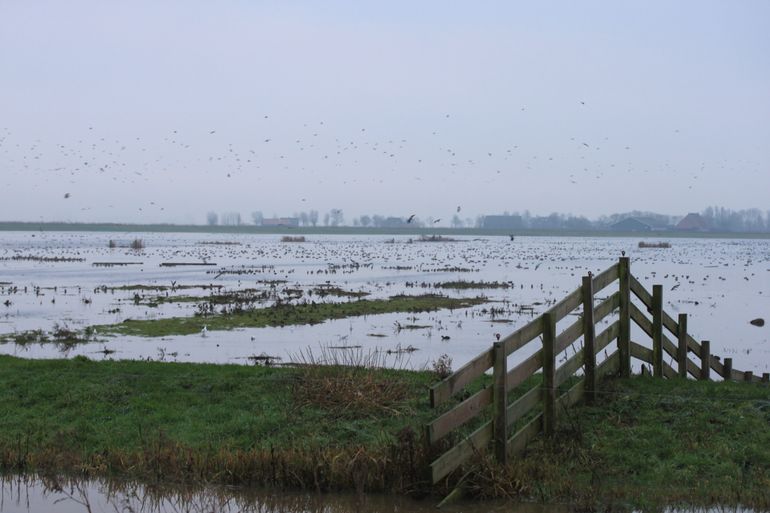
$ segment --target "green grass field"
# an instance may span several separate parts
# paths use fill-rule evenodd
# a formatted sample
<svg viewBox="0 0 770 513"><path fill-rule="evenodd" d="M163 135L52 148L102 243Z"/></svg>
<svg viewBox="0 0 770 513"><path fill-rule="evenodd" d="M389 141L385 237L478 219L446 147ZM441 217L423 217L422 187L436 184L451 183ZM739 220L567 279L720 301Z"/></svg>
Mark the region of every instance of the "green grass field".
<svg viewBox="0 0 770 513"><path fill-rule="evenodd" d="M466 490L473 497L569 503L582 507L658 508L664 505L741 505L766 510L770 503L770 389L756 385L643 377L603 382L596 406L578 406L561 416L554 439L538 438L505 468L481 454L443 483L432 487L427 480L427 464L437 453L428 454L421 438L424 424L440 414L429 407L427 388L436 378L434 373L306 365L278 368L249 366L113 361L94 362L86 359L35 361L1 356L0 365L0 467L5 471L65 472L80 475L115 475L153 482L200 482L285 487L309 490L352 490L444 495L467 470Z"/></svg>

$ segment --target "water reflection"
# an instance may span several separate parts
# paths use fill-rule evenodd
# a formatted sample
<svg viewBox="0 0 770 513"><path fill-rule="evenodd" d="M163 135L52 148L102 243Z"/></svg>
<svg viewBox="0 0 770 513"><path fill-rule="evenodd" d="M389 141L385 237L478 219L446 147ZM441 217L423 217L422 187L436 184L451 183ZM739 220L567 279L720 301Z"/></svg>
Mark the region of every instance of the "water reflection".
<svg viewBox="0 0 770 513"><path fill-rule="evenodd" d="M356 512L371 513L422 512L435 511L435 503L430 501L417 502L406 498L387 496L360 496L340 494L326 495L279 493L222 487L206 487L193 489L161 487L111 481L87 481L49 477L12 476L3 478L0 496L0 513L42 513L46 512L63 513L221 513L352 513ZM447 509L450 513L490 511L490 505L474 505L469 509L463 505Z"/></svg>
<svg viewBox="0 0 770 513"><path fill-rule="evenodd" d="M343 494L329 494L325 495L276 492L229 487L201 487L191 488L164 486L154 486L108 480L85 480L46 476L15 476L0 476L0 513L256 513L421 513L436 512L435 500L415 501L407 498L394 496L362 496ZM443 507L440 511L454 513L570 513L576 510L566 505L488 502L464 502ZM666 508L659 510L668 513L753 513L749 509L722 506L711 508L680 509ZM596 511L618 511L633 513L631 509L602 508Z"/></svg>

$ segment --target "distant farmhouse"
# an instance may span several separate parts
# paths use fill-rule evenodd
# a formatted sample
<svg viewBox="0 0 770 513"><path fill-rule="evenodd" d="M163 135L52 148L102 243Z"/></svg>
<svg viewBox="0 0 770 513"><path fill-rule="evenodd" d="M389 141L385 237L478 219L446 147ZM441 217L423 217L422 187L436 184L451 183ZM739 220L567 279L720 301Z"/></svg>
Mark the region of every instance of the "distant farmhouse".
<svg viewBox="0 0 770 513"><path fill-rule="evenodd" d="M611 231L624 232L639 232L652 231L652 227L650 225L638 220L634 218L626 218L610 226Z"/></svg>
<svg viewBox="0 0 770 513"><path fill-rule="evenodd" d="M482 226L485 229L510 230L516 230L524 228L522 216L516 215L489 215L483 217Z"/></svg>
<svg viewBox="0 0 770 513"><path fill-rule="evenodd" d="M288 227L293 228L299 226L299 218L264 218L261 224L262 226L277 227Z"/></svg>
<svg viewBox="0 0 770 513"><path fill-rule="evenodd" d="M708 222L698 213L689 213L676 225L676 229L682 231L706 232L710 229Z"/></svg>
<svg viewBox="0 0 770 513"><path fill-rule="evenodd" d="M629 217L609 226L610 230L620 232L638 232L661 231L666 231L671 229L673 227L657 219L642 217Z"/></svg>
<svg viewBox="0 0 770 513"><path fill-rule="evenodd" d="M382 222L382 227L389 228L404 228L410 225L402 218L398 217L386 217Z"/></svg>

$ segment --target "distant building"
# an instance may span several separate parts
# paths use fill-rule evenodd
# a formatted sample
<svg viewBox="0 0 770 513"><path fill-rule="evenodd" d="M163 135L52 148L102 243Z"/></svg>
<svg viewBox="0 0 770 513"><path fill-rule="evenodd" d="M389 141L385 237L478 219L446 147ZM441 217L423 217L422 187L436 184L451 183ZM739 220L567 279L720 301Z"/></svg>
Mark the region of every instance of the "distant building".
<svg viewBox="0 0 770 513"><path fill-rule="evenodd" d="M610 226L610 230L621 232L647 232L653 230L653 226L636 218L627 218Z"/></svg>
<svg viewBox="0 0 770 513"><path fill-rule="evenodd" d="M662 231L671 230L673 227L673 225L666 221L658 218L650 217L636 217L633 218L641 222L650 226L652 230L657 231Z"/></svg>
<svg viewBox="0 0 770 513"><path fill-rule="evenodd" d="M556 230L564 228L564 219L557 214L552 214L548 216L535 216L530 219L530 228L538 230Z"/></svg>
<svg viewBox="0 0 770 513"><path fill-rule="evenodd" d="M403 218L395 217L386 217L382 222L382 227L389 228L401 228L409 226Z"/></svg>
<svg viewBox="0 0 770 513"><path fill-rule="evenodd" d="M676 225L676 229L682 231L708 231L709 227L708 223L699 213L689 213Z"/></svg>
<svg viewBox="0 0 770 513"><path fill-rule="evenodd" d="M261 226L280 227L288 227L293 228L299 226L299 218L263 218Z"/></svg>
<svg viewBox="0 0 770 513"><path fill-rule="evenodd" d="M510 230L517 230L523 228L523 221L521 216L515 215L491 215L483 217L482 226L485 229Z"/></svg>

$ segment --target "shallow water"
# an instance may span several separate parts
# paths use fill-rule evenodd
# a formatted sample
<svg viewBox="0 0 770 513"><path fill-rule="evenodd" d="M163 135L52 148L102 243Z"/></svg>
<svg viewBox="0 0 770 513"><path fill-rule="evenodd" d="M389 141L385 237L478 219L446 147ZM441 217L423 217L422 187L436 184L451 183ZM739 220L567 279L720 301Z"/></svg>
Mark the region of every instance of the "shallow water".
<svg viewBox="0 0 770 513"><path fill-rule="evenodd" d="M496 302L462 310L414 314L390 314L329 321L318 325L235 330L199 335L153 338L97 336L96 342L63 350L51 344L19 346L11 343L0 345L0 352L34 358L85 355L91 358L140 359L251 364L251 356L270 355L286 361L299 352L331 346L359 347L364 351L382 351L391 364L415 368L427 367L442 354L450 355L455 369L491 345L497 333L504 335L529 322L533 315L518 310L519 305L534 305L536 315L580 285L580 277L589 271L598 272L615 263L622 250L631 257L632 272L650 291L653 283L663 283L665 308L670 314L689 313L689 329L696 339L711 339L712 353L734 358L734 368L762 373L770 370L769 326L758 328L748 323L757 316L770 320L770 240L670 239L671 249L638 249L639 238L516 237L457 237L458 242L408 243L409 237L373 236L309 236L306 243L281 243L279 235L163 234L0 232L0 303L0 334L33 329L50 330L56 325L72 328L140 319L194 314L196 303L175 303L147 306L157 294L208 296L211 288L178 289L184 286L215 286L221 291L253 289L284 297L289 289L302 289L303 300L344 301L349 299L308 295L322 285L336 285L345 290L368 292L371 298L438 292L454 296L483 295ZM457 280L509 282L510 289L458 290L432 288L435 283ZM108 247L109 239L125 245L136 237L147 245L142 251ZM49 262L12 259L19 256L64 257L83 261ZM138 284L176 289L154 292L111 289ZM214 266L160 267L161 262L209 262ZM137 262L141 265L98 267L93 262ZM398 329L398 324L428 326L420 329ZM504 313L492 316L489 306L503 307ZM273 304L268 298L257 306ZM643 339L636 330L634 339Z"/></svg>
<svg viewBox="0 0 770 513"><path fill-rule="evenodd" d="M566 505L499 502L458 502L436 509L436 501L431 499L419 501L397 496L371 495L278 493L229 487L203 487L188 489L168 487L162 488L131 483L72 480L54 477L41 478L26 476L6 476L0 478L0 513L255 513L425 513L439 511L452 513L568 513L575 510ZM667 513L753 513L749 509L722 506L709 509L663 509Z"/></svg>
<svg viewBox="0 0 770 513"><path fill-rule="evenodd" d="M110 481L81 481L56 478L39 478L12 476L4 479L0 485L0 513L180 513L394 513L403 512L426 513L436 510L434 500L417 501L404 497L379 495L321 494L280 493L227 487L205 487L188 490L177 488L162 488ZM455 504L442 509L450 513L512 512L521 513L567 512L569 508L534 505L521 505L486 502Z"/></svg>

